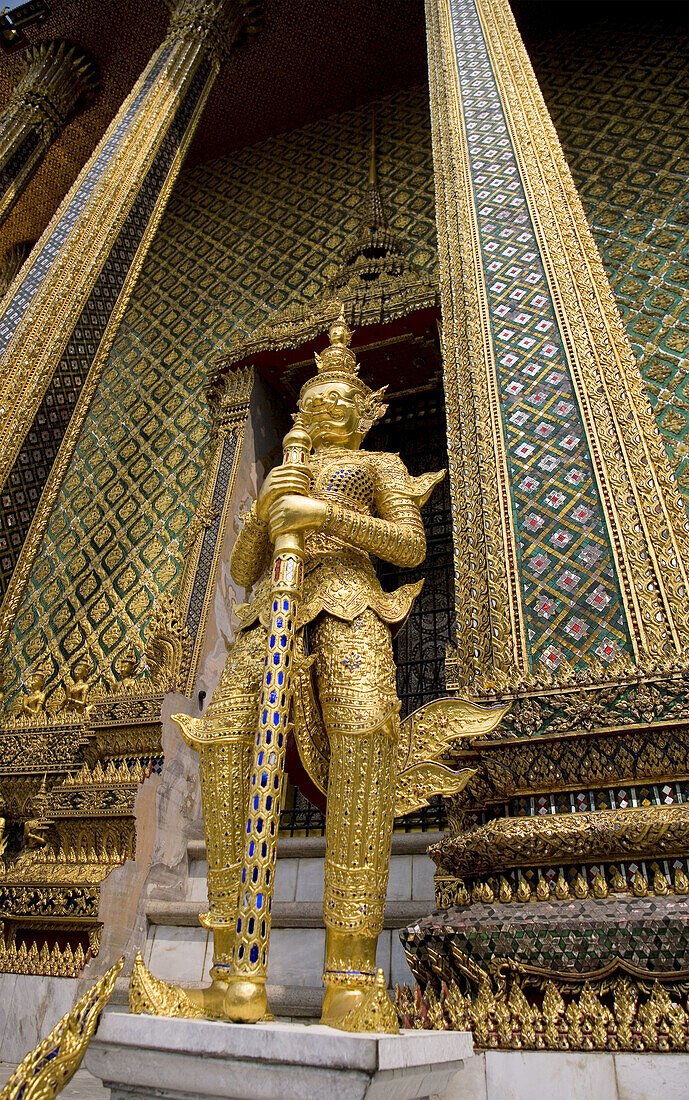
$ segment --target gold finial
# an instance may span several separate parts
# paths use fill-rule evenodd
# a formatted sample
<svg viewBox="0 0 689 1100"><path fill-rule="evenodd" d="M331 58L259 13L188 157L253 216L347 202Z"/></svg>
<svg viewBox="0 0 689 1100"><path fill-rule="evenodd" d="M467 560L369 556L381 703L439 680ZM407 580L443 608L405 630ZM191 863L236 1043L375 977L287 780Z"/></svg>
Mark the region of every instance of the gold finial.
<svg viewBox="0 0 689 1100"><path fill-rule="evenodd" d="M331 341L331 345L347 347L351 344L352 333L347 324L344 311L344 304L341 304L339 315L331 325L329 329L329 337Z"/></svg>
<svg viewBox="0 0 689 1100"><path fill-rule="evenodd" d="M321 354L315 353L318 380L328 377L351 380L355 378L358 371L358 367L355 356L349 347L352 337L352 333L346 321L344 311L344 306L341 302L338 316L331 324L328 331L331 343Z"/></svg>
<svg viewBox="0 0 689 1100"><path fill-rule="evenodd" d="M369 188L378 188L377 164L376 153L376 124L375 105L371 112L371 125L370 150L368 184Z"/></svg>

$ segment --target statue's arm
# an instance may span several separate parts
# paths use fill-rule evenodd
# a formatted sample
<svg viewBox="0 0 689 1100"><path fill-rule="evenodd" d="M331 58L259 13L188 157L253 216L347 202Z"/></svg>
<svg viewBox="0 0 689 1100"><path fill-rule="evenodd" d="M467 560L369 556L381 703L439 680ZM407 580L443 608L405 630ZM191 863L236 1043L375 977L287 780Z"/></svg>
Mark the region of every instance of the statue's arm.
<svg viewBox="0 0 689 1100"><path fill-rule="evenodd" d="M260 578L268 564L271 548L268 525L259 519L256 510L256 502L254 502L249 511L243 515L243 523L231 553L230 562L230 573L234 582L248 589Z"/></svg>
<svg viewBox="0 0 689 1100"><path fill-rule="evenodd" d="M414 567L423 562L426 552L426 540L418 501L412 487L411 480L400 462L399 469L382 470L376 492L377 516L364 515L335 503L328 503L324 528L326 532L400 567Z"/></svg>

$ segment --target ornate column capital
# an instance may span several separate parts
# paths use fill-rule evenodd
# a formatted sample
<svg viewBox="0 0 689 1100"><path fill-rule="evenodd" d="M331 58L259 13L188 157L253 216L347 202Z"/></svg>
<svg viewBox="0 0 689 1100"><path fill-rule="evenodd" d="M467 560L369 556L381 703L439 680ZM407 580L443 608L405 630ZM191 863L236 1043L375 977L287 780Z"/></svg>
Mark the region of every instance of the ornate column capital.
<svg viewBox="0 0 689 1100"><path fill-rule="evenodd" d="M209 41L219 62L226 59L237 40L245 34L250 35L257 32L262 11L262 0L165 0L171 12L168 40L197 41Z"/></svg>
<svg viewBox="0 0 689 1100"><path fill-rule="evenodd" d="M100 81L98 68L90 55L77 45L58 39L30 47L24 55L24 72L11 97L9 108L24 116L26 122L39 129L44 143L49 144L61 130L80 102L92 96L98 88Z"/></svg>

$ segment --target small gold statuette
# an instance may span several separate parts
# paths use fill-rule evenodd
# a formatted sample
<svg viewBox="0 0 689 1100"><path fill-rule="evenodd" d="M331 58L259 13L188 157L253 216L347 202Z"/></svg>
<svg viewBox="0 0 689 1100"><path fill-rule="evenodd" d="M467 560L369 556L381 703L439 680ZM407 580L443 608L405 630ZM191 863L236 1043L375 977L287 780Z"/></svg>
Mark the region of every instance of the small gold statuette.
<svg viewBox="0 0 689 1100"><path fill-rule="evenodd" d="M270 472L245 519L232 553L230 568L235 583L254 590L251 601L239 610L241 625L204 718L175 716L184 738L199 754L208 872L209 909L200 922L213 932L214 950L208 988L184 990L156 980L138 959L132 981L131 1010L248 1021L268 1018L266 983L271 910L286 742L291 727L303 765L314 783L327 795L324 917L326 936L322 1022L347 1031L398 1031L397 1015L375 962L378 937L382 930L394 816L425 804L431 794L459 792L473 773L469 768L457 774L437 759L457 737L487 732L498 724L505 708L482 709L458 700L441 700L401 723L391 633L405 621L421 585L410 584L388 593L380 587L370 554L402 567L418 567L427 552L420 509L443 473L411 477L398 455L362 450L361 444L369 428L385 411L382 395L361 382L348 328L342 313L330 327L330 344L316 360L317 373L302 386L295 425L285 438L283 463Z"/></svg>
<svg viewBox="0 0 689 1100"><path fill-rule="evenodd" d="M90 669L88 662L82 659L74 666L72 683L65 684L65 699L61 709L65 713L84 715L88 712L87 701L89 689L88 677Z"/></svg>
<svg viewBox="0 0 689 1100"><path fill-rule="evenodd" d="M23 717L36 722L44 712L45 698L45 688L47 677L47 671L44 666L39 666L30 674L27 684L27 690L20 703L20 713Z"/></svg>

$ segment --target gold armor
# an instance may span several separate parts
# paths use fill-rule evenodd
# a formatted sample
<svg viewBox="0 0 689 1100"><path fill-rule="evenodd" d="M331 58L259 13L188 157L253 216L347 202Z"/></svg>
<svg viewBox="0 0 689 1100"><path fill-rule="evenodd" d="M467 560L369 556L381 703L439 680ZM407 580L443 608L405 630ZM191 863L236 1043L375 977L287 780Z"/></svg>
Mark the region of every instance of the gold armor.
<svg viewBox="0 0 689 1100"><path fill-rule="evenodd" d="M252 973L242 963L246 929L262 916L247 906L247 835L255 825L251 784L256 782L257 728L265 718L264 656L276 642L266 634L273 613L277 554L270 565L274 541L282 539L296 547L300 582L291 606L295 615L291 719L302 762L316 786L327 791L324 921L326 926L325 993L322 1022L348 1030L398 1030L396 1018L375 963L376 945L383 923L393 823L402 774L408 779L400 805L424 804L428 792L457 790L468 780L421 756L412 732L401 739L391 634L406 619L421 583L384 593L377 579L369 553L402 567L419 565L426 553L420 508L443 474L412 478L398 456L359 450L364 434L385 409L380 396L361 383L349 344L351 336L342 316L330 328L331 345L317 360L319 373L302 388L299 405L306 438L314 444L307 471L284 466L272 471L245 519L231 556L230 571L238 585L256 586L251 600L238 610L241 626L205 717L176 717L185 738L199 751L208 860L209 911L201 920L214 931L214 958L209 989L170 995L175 1014L208 1014L236 1020L257 1019L266 1008L264 992L267 950L257 949ZM156 982L139 967L134 1000L139 1007ZM435 756L444 748L444 735L436 736Z"/></svg>

